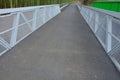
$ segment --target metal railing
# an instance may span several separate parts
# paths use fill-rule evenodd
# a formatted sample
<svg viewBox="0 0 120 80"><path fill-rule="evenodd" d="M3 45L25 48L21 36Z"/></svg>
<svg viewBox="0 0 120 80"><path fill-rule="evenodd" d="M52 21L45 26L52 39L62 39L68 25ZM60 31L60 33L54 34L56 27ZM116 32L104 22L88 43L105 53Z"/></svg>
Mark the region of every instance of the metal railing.
<svg viewBox="0 0 120 80"><path fill-rule="evenodd" d="M118 69L120 72L120 13L113 12L105 10L95 8L86 6L79 7L81 6L79 4L77 5L80 11L80 12L89 26L90 26L91 29L94 33L102 45L108 55L111 59Z"/></svg>
<svg viewBox="0 0 120 80"><path fill-rule="evenodd" d="M22 40L33 32L37 29L39 28L48 21L52 18L54 17L61 12L60 10L60 6L58 5L44 5L46 6L42 6L26 7L20 8L4 9L0 9L0 56L10 49Z"/></svg>
<svg viewBox="0 0 120 80"><path fill-rule="evenodd" d="M68 6L69 6L69 4L65 4L61 6L61 10Z"/></svg>

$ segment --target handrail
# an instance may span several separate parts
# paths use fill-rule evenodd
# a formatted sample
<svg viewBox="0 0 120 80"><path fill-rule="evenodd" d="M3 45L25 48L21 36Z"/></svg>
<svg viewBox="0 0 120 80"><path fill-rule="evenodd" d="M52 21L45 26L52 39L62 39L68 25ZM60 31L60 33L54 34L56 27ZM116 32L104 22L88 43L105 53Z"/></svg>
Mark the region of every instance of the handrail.
<svg viewBox="0 0 120 80"><path fill-rule="evenodd" d="M38 8L50 7L54 6L58 6L60 4L53 4L55 5L50 5L38 6L26 7L14 8L12 8L0 9L0 14L3 14L16 12L23 11L30 10Z"/></svg>
<svg viewBox="0 0 120 80"><path fill-rule="evenodd" d="M63 6L61 6L61 10L68 6L70 4L66 4Z"/></svg>
<svg viewBox="0 0 120 80"><path fill-rule="evenodd" d="M84 5L82 6L93 10L99 12L106 14L115 18L120 19L120 13L107 10L97 8L88 6L84 6Z"/></svg>
<svg viewBox="0 0 120 80"><path fill-rule="evenodd" d="M61 12L59 3L54 5L47 5L41 6L25 7L18 8L4 9L0 9L0 56L4 54L4 53L10 49L18 43L29 35L33 32L39 28L44 24L57 15Z"/></svg>
<svg viewBox="0 0 120 80"><path fill-rule="evenodd" d="M79 9L81 14L89 26L90 28L93 32L97 38L99 42L100 42L107 54L111 59L115 65L118 69L120 72L120 58L116 56L120 56L120 13L110 11L96 8L85 6L83 5L81 8L79 4L78 3L77 7L78 5L78 9Z"/></svg>

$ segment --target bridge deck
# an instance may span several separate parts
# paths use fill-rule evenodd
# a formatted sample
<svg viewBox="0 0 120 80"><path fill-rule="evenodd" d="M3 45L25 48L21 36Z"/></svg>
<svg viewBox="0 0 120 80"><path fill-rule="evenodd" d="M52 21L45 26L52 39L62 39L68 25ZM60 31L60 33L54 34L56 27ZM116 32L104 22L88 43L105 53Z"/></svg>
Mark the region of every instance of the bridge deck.
<svg viewBox="0 0 120 80"><path fill-rule="evenodd" d="M99 43L91 31L81 15L80 14L75 5L71 5L65 9L61 13L46 24L35 32L20 43L11 50L9 51L4 55L0 58L0 80L120 80L120 76L118 71L117 71L112 63Z"/></svg>

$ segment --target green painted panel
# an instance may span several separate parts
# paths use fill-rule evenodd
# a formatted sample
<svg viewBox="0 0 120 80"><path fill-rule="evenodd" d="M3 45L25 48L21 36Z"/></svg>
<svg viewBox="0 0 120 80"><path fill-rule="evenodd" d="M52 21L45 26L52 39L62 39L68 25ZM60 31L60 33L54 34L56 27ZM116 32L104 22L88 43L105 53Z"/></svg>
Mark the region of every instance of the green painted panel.
<svg viewBox="0 0 120 80"><path fill-rule="evenodd" d="M120 2L120 0L96 0L96 2Z"/></svg>
<svg viewBox="0 0 120 80"><path fill-rule="evenodd" d="M113 11L120 12L120 2L95 2L91 5L94 7L104 9Z"/></svg>

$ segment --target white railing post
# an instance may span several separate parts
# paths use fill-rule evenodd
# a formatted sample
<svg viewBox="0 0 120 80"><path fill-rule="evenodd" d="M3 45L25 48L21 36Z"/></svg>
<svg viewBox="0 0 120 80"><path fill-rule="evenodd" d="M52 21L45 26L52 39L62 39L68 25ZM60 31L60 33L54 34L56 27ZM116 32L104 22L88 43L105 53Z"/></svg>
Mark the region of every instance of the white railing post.
<svg viewBox="0 0 120 80"><path fill-rule="evenodd" d="M37 20L37 17L38 9L35 9L35 11L33 15L33 19L32 30L33 32L36 28Z"/></svg>
<svg viewBox="0 0 120 80"><path fill-rule="evenodd" d="M18 28L20 16L20 12L19 12L15 15L14 20L12 33L11 40L10 44L12 48L16 43L17 37Z"/></svg>
<svg viewBox="0 0 120 80"><path fill-rule="evenodd" d="M112 36L110 35L112 32L112 17L108 16L107 17L107 30L106 28L107 37L106 35L107 44L106 49L107 47L107 52L111 51L112 45Z"/></svg>
<svg viewBox="0 0 120 80"><path fill-rule="evenodd" d="M48 10L48 21L50 19L51 15L51 7L49 7Z"/></svg>
<svg viewBox="0 0 120 80"><path fill-rule="evenodd" d="M47 22L46 21L46 8L44 8L43 15L43 23Z"/></svg>
<svg viewBox="0 0 120 80"><path fill-rule="evenodd" d="M47 5L45 6L38 6L28 7L20 8L6 9L2 9L0 10L0 14L5 14L12 13L8 15L1 16L2 18L6 18L8 16L12 16L14 17L12 25L12 29L10 26L10 29L7 29L1 32L0 33L1 34L7 33L7 32L11 31L12 34L10 34L11 38L10 36L10 44L5 40L1 38L0 41L0 45L1 45L5 48L7 48L1 52L0 51L0 56L6 52L6 51L10 49L18 43L29 35L38 28L39 28L49 20L59 14L57 13L60 13L60 7L57 5L53 5L47 6ZM28 20L27 17L29 17L28 13L27 15L23 14L23 12L29 12L30 10L30 14L32 10L33 11L34 9L34 12L31 13L34 13L30 16L32 16L32 19ZM28 29L29 27L31 29L29 32ZM22 29L26 29L27 29L27 31L25 32L26 31ZM19 33L17 32L20 31ZM5 38L7 37L6 35ZM37 20L38 18L38 22ZM23 32L21 31L23 30ZM42 13L44 14L41 14ZM39 16L40 15L42 16ZM21 38L18 38L19 37Z"/></svg>
<svg viewBox="0 0 120 80"><path fill-rule="evenodd" d="M98 29L98 24L99 20L98 22L99 16L97 12L96 11L95 18L95 27L94 32L96 33Z"/></svg>
<svg viewBox="0 0 120 80"><path fill-rule="evenodd" d="M49 13L49 17L51 20L52 14L52 7L50 7L49 11L50 9Z"/></svg>
<svg viewBox="0 0 120 80"><path fill-rule="evenodd" d="M83 5L81 12L82 16L85 18L86 22L88 22L86 17L89 17L85 15L87 15L86 12L89 13L91 12L87 12L85 8L89 9L90 10L91 10L96 13L95 16L95 27L94 31L96 36L102 45L106 52L113 62L120 72L120 60L118 56L120 55L120 50L119 52L120 46L119 42L120 42L119 36L120 36L119 34L116 34L119 32L119 28L120 24L119 25L120 19L120 14L115 12L109 11L104 10L90 7L84 7ZM98 18L102 17L103 15L106 21L105 22L101 21L103 22L99 22L102 20ZM97 32L97 30L101 29L101 27L103 31L104 29L104 31ZM104 44L103 41L103 37L106 41ZM113 29L114 31L116 33L113 33ZM102 33L104 32L107 34ZM89 26L91 25L89 24L88 24ZM103 26L100 26L101 25ZM112 40L113 39L115 40Z"/></svg>

